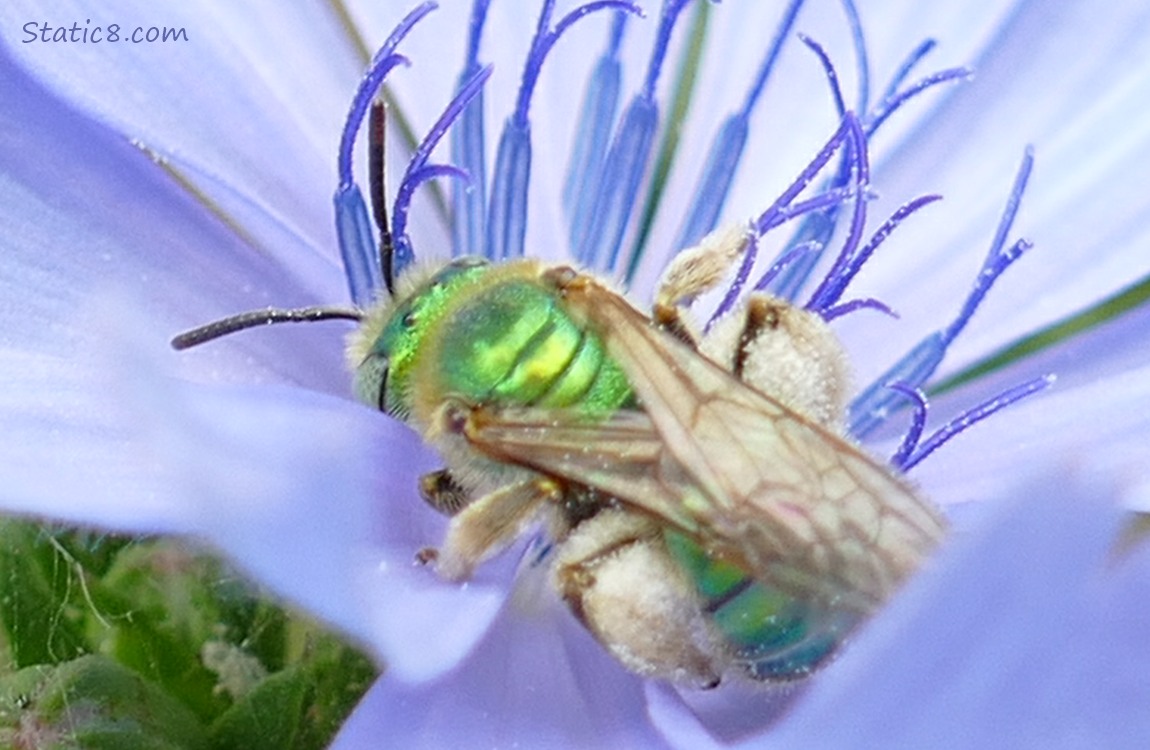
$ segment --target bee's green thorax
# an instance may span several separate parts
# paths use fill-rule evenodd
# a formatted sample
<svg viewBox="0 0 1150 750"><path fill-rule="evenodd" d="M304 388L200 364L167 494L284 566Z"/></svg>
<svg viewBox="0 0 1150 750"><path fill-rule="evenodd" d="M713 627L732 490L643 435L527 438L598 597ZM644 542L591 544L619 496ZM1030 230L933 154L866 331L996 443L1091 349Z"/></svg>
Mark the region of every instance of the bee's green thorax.
<svg viewBox="0 0 1150 750"><path fill-rule="evenodd" d="M555 293L533 280L511 278L493 283L459 305L453 313L451 325L444 327L439 348L444 390L482 401L553 407L575 406L593 413L616 409L631 393L621 369L607 359L600 338L580 329L563 309Z"/></svg>
<svg viewBox="0 0 1150 750"><path fill-rule="evenodd" d="M385 409L405 419L417 408L416 400L438 402L450 395L474 403L495 403L556 408L573 407L588 413L607 413L631 401L631 390L620 368L607 358L600 337L581 328L565 311L560 296L540 280L537 266L529 264L447 266L395 309L370 351L388 360Z"/></svg>

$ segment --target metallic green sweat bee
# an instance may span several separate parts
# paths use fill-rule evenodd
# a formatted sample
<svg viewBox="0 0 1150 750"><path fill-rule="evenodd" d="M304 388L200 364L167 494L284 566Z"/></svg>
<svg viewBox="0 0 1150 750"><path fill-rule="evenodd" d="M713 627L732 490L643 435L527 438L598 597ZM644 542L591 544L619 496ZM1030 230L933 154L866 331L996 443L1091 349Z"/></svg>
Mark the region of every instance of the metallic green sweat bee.
<svg viewBox="0 0 1150 750"><path fill-rule="evenodd" d="M431 507L451 516L449 531L438 550L411 551L450 580L466 579L476 566L541 523L553 543L550 562L554 587L576 617L624 665L639 674L711 687L730 673L768 682L802 678L826 660L853 627L875 610L939 543L945 529L937 513L885 465L868 457L842 435L846 368L836 340L817 315L765 295L751 295L706 335L698 335L679 311L716 284L746 249L746 229L720 233L678 256L665 274L650 318L591 276L529 260L500 263L460 258L435 271L393 272L395 228L382 207L382 106L372 107L371 189L382 259L364 261L362 226L371 227L350 170L350 144L377 85L396 60L394 46L427 9L420 5L389 39L357 93L341 147L341 183L336 199L340 243L356 300L356 270L374 267L392 295L373 309L327 307L249 312L192 330L172 340L178 350L263 323L344 318L361 322L348 347L356 394L366 403L415 427L442 455L446 468L423 478L419 490ZM460 111L482 84L483 72L461 89L448 111Z"/></svg>
<svg viewBox="0 0 1150 750"><path fill-rule="evenodd" d="M419 489L431 506L453 517L442 547L419 553L447 579L464 580L478 564L542 522L555 545L551 563L555 588L579 620L626 666L639 674L714 687L729 672L772 681L802 678L831 655L849 631L884 601L933 549L944 534L941 519L904 482L838 434L844 375L836 340L817 316L765 295L754 295L698 344L677 312L678 303L710 286L739 248L739 231L680 255L666 274L656 307L658 325L590 276L525 260L495 265L461 258L432 273L411 272L401 279L394 299L367 313L348 344L357 395L365 402L416 427L442 455L447 468L424 478Z"/></svg>
<svg viewBox="0 0 1150 750"><path fill-rule="evenodd" d="M444 457L447 469L424 479L421 490L430 505L453 515L449 533L434 558L440 574L456 580L542 520L557 546L552 565L555 587L577 617L624 665L641 674L711 686L731 669L761 681L803 677L830 655L848 631L887 597L939 542L944 529L937 515L899 479L809 414L839 402L843 382L837 371L811 377L811 368L842 366L836 342L816 316L769 297L754 296L702 343L725 367L696 349L674 303L703 289L732 253L729 236L681 256L669 271L659 297L660 327L591 277L527 260L495 265L463 258L408 286L395 301L369 314L348 347L358 397L416 426ZM781 390L789 404L738 379L737 374L769 390ZM807 377L774 376L797 362Z"/></svg>

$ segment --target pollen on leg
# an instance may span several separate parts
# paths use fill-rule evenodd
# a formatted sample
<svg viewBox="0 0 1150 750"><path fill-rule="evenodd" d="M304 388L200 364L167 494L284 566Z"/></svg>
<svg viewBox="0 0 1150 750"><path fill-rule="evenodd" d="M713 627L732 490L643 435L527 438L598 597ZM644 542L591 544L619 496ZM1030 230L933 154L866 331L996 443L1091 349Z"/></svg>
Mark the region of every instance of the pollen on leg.
<svg viewBox="0 0 1150 750"><path fill-rule="evenodd" d="M712 688L719 683L722 671L713 630L705 620L696 595L684 573L668 553L659 528L647 517L611 508L578 525L559 550L554 569L556 587L573 612L615 657L635 673Z"/></svg>
<svg viewBox="0 0 1150 750"><path fill-rule="evenodd" d="M745 302L716 323L700 345L701 352L728 369L749 385L838 434L842 434L846 395L850 390L851 380L849 362L838 338L818 315L770 295L753 294Z"/></svg>
<svg viewBox="0 0 1150 750"><path fill-rule="evenodd" d="M656 305L676 306L688 304L701 294L716 287L725 277L736 260L742 256L751 240L751 230L746 224L736 223L709 233L698 245L680 252L668 266L661 279L656 298Z"/></svg>

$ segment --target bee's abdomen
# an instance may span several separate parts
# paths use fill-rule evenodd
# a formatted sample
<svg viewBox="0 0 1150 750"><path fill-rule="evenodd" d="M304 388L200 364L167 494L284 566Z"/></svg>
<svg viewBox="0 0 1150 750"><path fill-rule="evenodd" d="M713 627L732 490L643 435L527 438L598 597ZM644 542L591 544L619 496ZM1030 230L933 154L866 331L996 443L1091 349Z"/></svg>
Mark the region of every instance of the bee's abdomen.
<svg viewBox="0 0 1150 750"><path fill-rule="evenodd" d="M513 278L483 289L458 308L444 324L439 356L448 391L476 401L555 408L576 407L592 412L611 411L631 399L630 388L620 368L608 358L599 337L579 326L563 309L561 300L549 289L528 279Z"/></svg>
<svg viewBox="0 0 1150 750"><path fill-rule="evenodd" d="M750 577L733 564L710 557L694 542L682 534L668 530L664 534L671 555L686 571L700 599L700 607L710 618L735 663L753 679L775 681L797 679L808 674L834 652L842 638L856 622L852 615L805 603Z"/></svg>

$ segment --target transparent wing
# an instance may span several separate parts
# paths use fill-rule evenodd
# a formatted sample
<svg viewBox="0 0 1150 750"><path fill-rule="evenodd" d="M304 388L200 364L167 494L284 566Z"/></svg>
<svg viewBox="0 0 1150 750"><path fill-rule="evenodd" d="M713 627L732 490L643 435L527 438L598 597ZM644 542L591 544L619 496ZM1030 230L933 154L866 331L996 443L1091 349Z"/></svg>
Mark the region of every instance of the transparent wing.
<svg viewBox="0 0 1150 750"><path fill-rule="evenodd" d="M584 275L557 278L572 314L601 335L609 351L628 376L645 412L622 412L604 421L575 421L554 411L523 409L482 409L471 414L467 438L482 450L603 491L691 533L712 553L732 560L757 577L805 598L868 612L884 600L939 542L945 529L936 512L890 471L845 441L748 386L684 344L654 327L625 300Z"/></svg>

